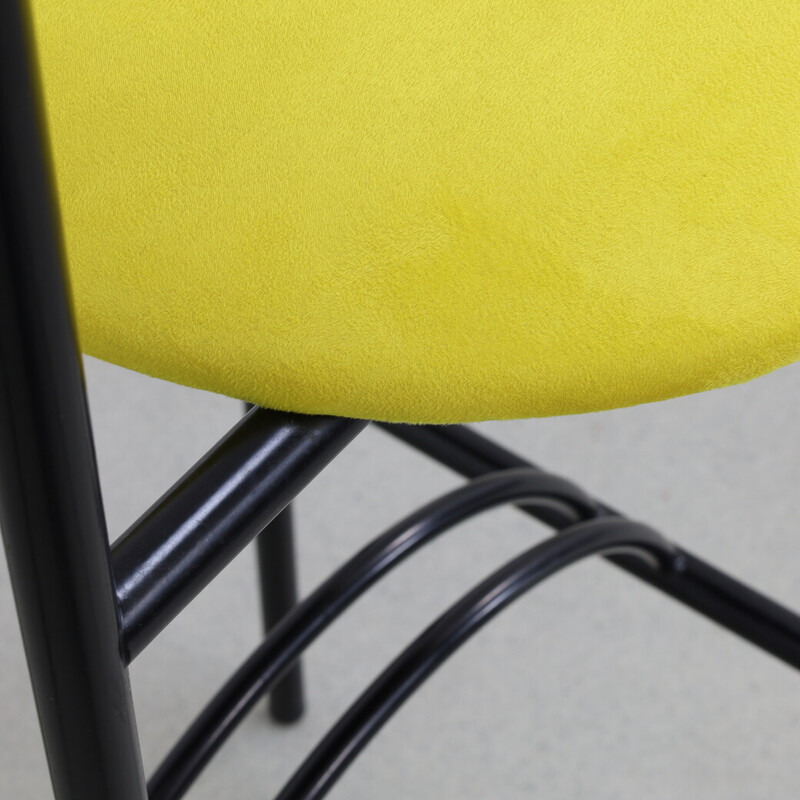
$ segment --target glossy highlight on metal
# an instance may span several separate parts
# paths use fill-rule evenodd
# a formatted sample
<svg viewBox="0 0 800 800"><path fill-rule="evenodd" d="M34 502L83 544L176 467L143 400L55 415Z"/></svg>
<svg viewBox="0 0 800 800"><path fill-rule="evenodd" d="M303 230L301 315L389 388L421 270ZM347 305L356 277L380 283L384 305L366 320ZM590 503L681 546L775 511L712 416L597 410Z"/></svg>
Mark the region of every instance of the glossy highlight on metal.
<svg viewBox="0 0 800 800"><path fill-rule="evenodd" d="M795 668L800 668L800 616L740 582L686 550L681 550L683 568L680 573L665 573L650 568L639 560L622 555L606 556L608 561L703 615ZM379 424L387 432L416 449L466 477L473 477L508 467L534 466L516 454L463 425L443 426ZM601 514L623 515L600 501L596 501ZM524 512L545 521L535 508L522 508Z"/></svg>
<svg viewBox="0 0 800 800"><path fill-rule="evenodd" d="M675 567L677 550L659 534L646 526L616 517L606 517L576 524L564 530L559 536L545 541L512 560L478 585L429 626L369 687L340 719L277 796L275 800L318 800L326 795L348 766L410 695L462 644L511 603L542 581L579 560L598 554L624 551L667 573Z"/></svg>
<svg viewBox="0 0 800 800"><path fill-rule="evenodd" d="M314 639L372 585L410 555L445 531L483 511L508 503L521 503L546 510L564 528L595 515L594 504L582 491L565 480L536 470L522 468L500 471L477 479L431 502L399 522L360 551L282 619L241 667L200 714L148 782L150 800L173 800L181 796L251 708Z"/></svg>
<svg viewBox="0 0 800 800"><path fill-rule="evenodd" d="M286 413L254 408L157 502L112 545L112 562L118 597L126 657L131 661L267 524L366 426L367 422L339 418Z"/></svg>

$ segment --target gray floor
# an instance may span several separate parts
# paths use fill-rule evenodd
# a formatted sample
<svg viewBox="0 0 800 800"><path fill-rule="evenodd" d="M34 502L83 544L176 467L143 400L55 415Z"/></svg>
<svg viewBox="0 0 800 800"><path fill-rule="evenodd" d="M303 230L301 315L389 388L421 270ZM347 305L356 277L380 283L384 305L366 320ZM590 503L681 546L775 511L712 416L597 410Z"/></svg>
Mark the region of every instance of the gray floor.
<svg viewBox="0 0 800 800"><path fill-rule="evenodd" d="M527 596L456 655L395 718L330 795L357 800L472 798L708 799L795 798L800 780L800 675L603 563L590 562L572 569ZM582 482L588 489L790 605L800 608L800 546L796 500L800 483L800 363L745 385L653 405L579 417L483 424L480 428L540 463ZM484 573L537 539L544 531L509 510L482 517L435 544L376 588L320 640L305 662L310 690L310 709L302 724L287 730L268 723L262 713L252 715L189 795L194 798L268 798L362 687L424 624ZM87 371L110 529L119 533L238 418L237 402L152 380L90 359ZM248 550L133 664L132 678L145 762L150 769L209 695L257 641L259 630L253 554ZM457 483L456 478L376 430L368 430L310 486L298 506L302 587L309 589L360 544L413 507ZM48 782L5 567L0 575L0 797L21 800L48 798Z"/></svg>

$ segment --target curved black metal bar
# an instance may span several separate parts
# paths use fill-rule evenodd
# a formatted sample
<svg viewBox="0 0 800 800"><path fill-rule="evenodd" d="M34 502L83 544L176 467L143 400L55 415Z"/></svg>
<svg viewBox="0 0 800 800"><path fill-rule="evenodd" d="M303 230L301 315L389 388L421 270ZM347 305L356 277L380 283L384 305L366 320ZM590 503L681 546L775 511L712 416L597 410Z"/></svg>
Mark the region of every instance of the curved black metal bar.
<svg viewBox="0 0 800 800"><path fill-rule="evenodd" d="M269 690L311 642L358 597L391 569L442 532L481 512L503 504L520 503L544 509L559 529L596 515L596 506L580 489L564 479L531 469L510 469L483 476L429 503L390 528L347 562L279 622L270 634L208 704L157 769L148 784L149 800L174 800L181 797L211 758L263 693Z"/></svg>
<svg viewBox="0 0 800 800"><path fill-rule="evenodd" d="M639 560L620 556L609 556L608 561L703 615L795 668L800 669L800 615L743 584L687 550L682 550L683 570L679 573L668 573L650 568ZM533 465L502 446L485 438L475 430L463 425L413 425L376 423L389 433L466 477L471 478L500 469ZM619 514L607 504L596 501L601 514ZM533 508L522 508L524 512L542 520L540 513Z"/></svg>
<svg viewBox="0 0 800 800"><path fill-rule="evenodd" d="M508 605L541 581L577 561L589 556L622 551L655 564L665 572L679 568L676 549L659 534L646 526L616 517L604 517L574 525L559 536L545 541L509 562L474 588L421 634L368 688L330 731L281 791L275 800L318 800L328 792L347 767L406 699L463 643Z"/></svg>

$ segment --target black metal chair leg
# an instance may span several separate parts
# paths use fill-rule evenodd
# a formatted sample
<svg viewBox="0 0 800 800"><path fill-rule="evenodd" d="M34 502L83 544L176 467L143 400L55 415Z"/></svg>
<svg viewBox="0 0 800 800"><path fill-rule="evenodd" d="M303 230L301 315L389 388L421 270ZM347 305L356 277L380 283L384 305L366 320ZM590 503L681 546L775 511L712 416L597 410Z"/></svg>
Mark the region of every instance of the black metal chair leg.
<svg viewBox="0 0 800 800"><path fill-rule="evenodd" d="M264 629L266 634L297 604L297 571L295 555L293 518L290 504L257 536L256 543ZM290 724L300 720L304 710L304 695L301 663L297 661L270 692L269 712L274 721L284 724ZM244 403L245 413L254 407L252 403Z"/></svg>
<svg viewBox="0 0 800 800"><path fill-rule="evenodd" d="M297 585L292 510L288 505L267 527L257 538L257 547L264 625L267 633L297 604ZM302 669L298 660L276 685L270 695L270 714L275 721L286 724L295 722L302 716L304 708Z"/></svg>
<svg viewBox="0 0 800 800"><path fill-rule="evenodd" d="M39 113L43 106L28 44L31 40L27 4L3 1L0 5L0 522L26 655L56 800L146 800L147 796L127 672L121 652L119 622L109 559L108 543L81 370L68 302L59 227Z"/></svg>

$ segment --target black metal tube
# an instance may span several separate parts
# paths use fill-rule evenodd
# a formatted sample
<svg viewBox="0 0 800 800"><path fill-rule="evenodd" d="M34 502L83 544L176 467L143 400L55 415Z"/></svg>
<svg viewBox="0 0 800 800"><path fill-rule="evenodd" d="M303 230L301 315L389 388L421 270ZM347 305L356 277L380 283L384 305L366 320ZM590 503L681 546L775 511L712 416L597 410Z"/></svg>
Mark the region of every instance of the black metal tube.
<svg viewBox="0 0 800 800"><path fill-rule="evenodd" d="M605 517L574 525L557 537L547 540L514 559L479 584L433 623L379 676L338 721L277 796L275 800L318 800L325 796L348 766L410 695L462 644L512 602L543 580L577 561L593 555L621 550L634 554L627 557L641 559L649 568L670 573L675 566L675 549L656 532L642 525L614 517Z"/></svg>
<svg viewBox="0 0 800 800"><path fill-rule="evenodd" d="M376 424L388 433L466 477L473 478L492 470L514 467L526 467L536 469L540 467L509 451L465 425L413 425L377 422Z"/></svg>
<svg viewBox="0 0 800 800"><path fill-rule="evenodd" d="M292 505L290 504L256 537L264 628L267 635L294 606L298 600ZM270 694L270 713L275 721L286 724L295 722L302 716L304 709L303 681L301 665L298 660L275 685Z"/></svg>
<svg viewBox="0 0 800 800"><path fill-rule="evenodd" d="M120 637L110 570L108 545L80 364L71 316L58 217L53 196L30 25L24 4L10 0L0 5L0 525L56 800L144 800L146 794L127 674L120 650Z"/></svg>
<svg viewBox="0 0 800 800"><path fill-rule="evenodd" d="M126 657L133 660L178 613L367 425L367 421L321 416L311 416L254 408L155 504L112 546L112 560L121 617Z"/></svg>
<svg viewBox="0 0 800 800"><path fill-rule="evenodd" d="M665 573L649 568L638 561L621 556L608 557L609 561L794 667L800 668L800 616L730 577L684 549L681 556L686 566L680 573ZM470 477L509 467L527 464L525 460L465 426L415 426L380 423L384 430L463 475ZM612 507L596 501L602 514L618 514ZM542 520L536 509L521 509Z"/></svg>
<svg viewBox="0 0 800 800"><path fill-rule="evenodd" d="M264 631L267 635L277 622L296 605L298 598L295 541L292 504L288 504L256 538L258 574ZM304 711L304 685L302 665L299 659L276 684L270 694L268 706L271 718L282 724L290 724L300 720ZM245 414L256 405L244 402Z"/></svg>
<svg viewBox="0 0 800 800"><path fill-rule="evenodd" d="M148 784L150 800L176 800L183 795L205 766L260 697L270 689L299 654L363 593L390 570L435 537L471 516L502 504L522 502L558 517L559 527L565 527L596 514L595 508L581 490L563 479L533 470L517 469L498 472L478 479L433 501L396 524L350 559L276 625L267 639L257 648L204 709L154 773Z"/></svg>
<svg viewBox="0 0 800 800"><path fill-rule="evenodd" d="M293 519L292 504L288 504L256 538L257 560L263 624L265 635L298 601L294 524ZM304 712L304 685L302 665L299 659L277 683L270 693L268 706L271 719L283 724L290 724L299 720ZM245 414L256 405L244 402Z"/></svg>

